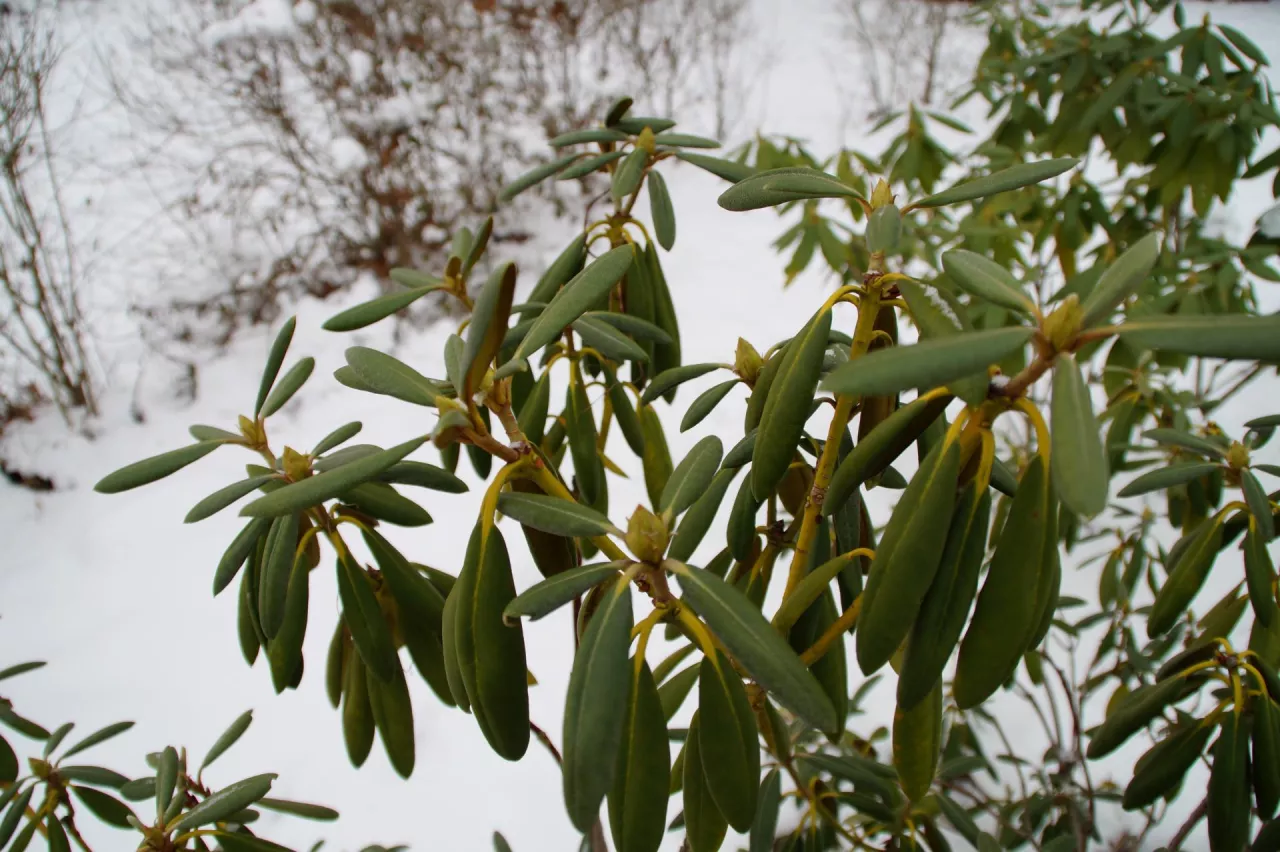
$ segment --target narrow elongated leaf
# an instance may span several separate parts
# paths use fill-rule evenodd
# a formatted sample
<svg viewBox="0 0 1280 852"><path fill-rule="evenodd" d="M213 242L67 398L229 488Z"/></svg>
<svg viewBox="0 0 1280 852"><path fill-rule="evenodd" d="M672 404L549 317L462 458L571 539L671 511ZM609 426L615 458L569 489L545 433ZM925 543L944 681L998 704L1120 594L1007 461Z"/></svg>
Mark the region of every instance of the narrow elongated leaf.
<svg viewBox="0 0 1280 852"><path fill-rule="evenodd" d="M93 815L107 824L119 828L128 829L132 828L128 818L134 815L129 807L108 793L89 787L74 785L70 789L80 801Z"/></svg>
<svg viewBox="0 0 1280 852"><path fill-rule="evenodd" d="M416 461L400 461L388 468L376 478L381 482L413 486L448 493L463 493L469 490L465 482L449 471L428 463Z"/></svg>
<svg viewBox="0 0 1280 852"><path fill-rule="evenodd" d="M214 793L186 812L173 826L174 831L181 832L207 824L220 821L263 798L270 789L277 775L272 772L248 778L230 785Z"/></svg>
<svg viewBox="0 0 1280 852"><path fill-rule="evenodd" d="M486 372L497 355L507 331L517 272L516 266L508 261L496 268L476 298L467 330L466 342L461 359L463 386L459 390L461 398L470 399L479 388Z"/></svg>
<svg viewBox="0 0 1280 852"><path fill-rule="evenodd" d="M1213 757L1207 789L1207 823L1210 852L1227 852L1245 847L1248 842L1250 819L1248 804L1249 791L1248 740L1242 715L1236 712L1228 712L1222 716L1219 736L1213 747Z"/></svg>
<svg viewBox="0 0 1280 852"><path fill-rule="evenodd" d="M1093 733L1087 751L1088 759L1100 759L1115 750L1182 694L1186 685L1181 678L1171 678L1152 685L1142 687L1132 692L1108 714L1103 723Z"/></svg>
<svg viewBox="0 0 1280 852"><path fill-rule="evenodd" d="M1221 468L1219 464L1211 462L1194 462L1192 463L1181 463L1150 471L1134 479L1118 492L1119 497L1131 497L1157 490L1170 488L1202 477Z"/></svg>
<svg viewBox="0 0 1280 852"><path fill-rule="evenodd" d="M809 415L814 392L818 382L832 322L832 311L827 307L815 314L801 331L788 345L761 414L752 460L751 480L753 492L757 500L764 500L773 493L787 472Z"/></svg>
<svg viewBox="0 0 1280 852"><path fill-rule="evenodd" d="M605 323L639 340L650 341L666 345L674 343L671 336L664 330L653 323L639 317L628 314L605 311L589 311L582 317L600 323Z"/></svg>
<svg viewBox="0 0 1280 852"><path fill-rule="evenodd" d="M85 737L71 746L63 753L61 758L63 761L72 756L126 732L134 726L134 721L122 721L104 727Z"/></svg>
<svg viewBox="0 0 1280 852"><path fill-rule="evenodd" d="M606 128L587 128L563 133L551 139L549 145L554 148L558 148L577 144L607 142L625 142L628 137L622 132Z"/></svg>
<svg viewBox="0 0 1280 852"><path fill-rule="evenodd" d="M1224 457L1226 452L1225 448L1205 438L1186 432L1170 428L1157 428L1143 432L1143 437L1153 440L1163 445L1172 446L1191 451L1195 453L1211 457Z"/></svg>
<svg viewBox="0 0 1280 852"><path fill-rule="evenodd" d="M41 661L31 661L10 666L0 671L0 681L4 680L39 669L45 666L47 662Z"/></svg>
<svg viewBox="0 0 1280 852"><path fill-rule="evenodd" d="M1240 482L1243 494L1256 525L1258 535L1263 543L1270 542L1275 536L1273 513L1270 500L1266 492L1253 474L1248 470L1241 470L1240 475Z"/></svg>
<svg viewBox="0 0 1280 852"><path fill-rule="evenodd" d="M708 416L730 391L738 384L739 380L735 378L712 387L705 391L691 403L682 420L680 427L682 433L695 426Z"/></svg>
<svg viewBox="0 0 1280 852"><path fill-rule="evenodd" d="M528 357L556 339L562 332L585 312L596 305L623 276L634 261L634 249L628 244L613 249L590 263L555 294L518 346L513 358Z"/></svg>
<svg viewBox="0 0 1280 852"><path fill-rule="evenodd" d="M617 852L657 852L663 837L671 768L666 726L655 680L644 660L633 658L630 668L631 684L629 701L624 712L619 757L614 783L608 795L609 822Z"/></svg>
<svg viewBox="0 0 1280 852"><path fill-rule="evenodd" d="M677 574L686 599L723 643L730 654L782 704L819 730L828 730L836 727L835 711L821 687L780 635L770 625L741 591L702 569L668 560L667 567Z"/></svg>
<svg viewBox="0 0 1280 852"><path fill-rule="evenodd" d="M1153 268L1160 252L1159 234L1151 233L1140 240L1113 262L1102 274L1089 296L1082 305L1083 314L1082 325L1087 328L1109 319L1114 310L1141 287Z"/></svg>
<svg viewBox="0 0 1280 852"><path fill-rule="evenodd" d="M1098 514L1105 508L1110 478L1107 458L1098 424L1093 412L1088 386L1074 357L1065 353L1059 355L1054 365L1051 425L1053 483L1063 504L1077 515L1088 518Z"/></svg>
<svg viewBox="0 0 1280 852"><path fill-rule="evenodd" d="M441 389L433 382L408 365L389 355L370 348L357 346L348 348L345 352L347 363L361 380L376 391L420 406L433 407L437 396L441 395Z"/></svg>
<svg viewBox="0 0 1280 852"><path fill-rule="evenodd" d="M628 446L638 456L642 456L644 451L643 432L638 415L623 385L615 379L608 385L608 395L614 418Z"/></svg>
<svg viewBox="0 0 1280 852"><path fill-rule="evenodd" d="M983 256L967 250L953 250L943 254L942 261L948 276L965 291L976 297L1024 315L1034 314L1035 305L1014 278L1005 268Z"/></svg>
<svg viewBox="0 0 1280 852"><path fill-rule="evenodd" d="M390 628L386 622L369 577L348 552L339 558L337 575L339 596L342 606L343 618L351 633L355 647L366 667L381 683L390 681L399 665Z"/></svg>
<svg viewBox="0 0 1280 852"><path fill-rule="evenodd" d="M427 438L418 438L301 480L257 499L243 508L239 514L252 517L272 517L303 510L345 493L355 486L373 479L422 445Z"/></svg>
<svg viewBox="0 0 1280 852"><path fill-rule="evenodd" d="M722 469L717 472L707 488L689 508L679 523L668 549L668 557L683 562L689 558L702 540L714 519L730 484L737 473L737 469Z"/></svg>
<svg viewBox="0 0 1280 852"><path fill-rule="evenodd" d="M537 583L511 601L504 610L503 617L508 620L515 620L521 617L529 617L533 620L537 620L610 578L615 576L627 563L611 562L585 565L569 569Z"/></svg>
<svg viewBox="0 0 1280 852"><path fill-rule="evenodd" d="M744 179L756 173L752 167L729 160L682 151L677 151L675 157L700 168L725 180L735 183Z"/></svg>
<svg viewBox="0 0 1280 852"><path fill-rule="evenodd" d="M309 378L313 371L315 365L314 358L308 357L303 358L296 364L276 383L271 392L261 406L259 413L259 417L268 417L280 410L290 400Z"/></svg>
<svg viewBox="0 0 1280 852"><path fill-rule="evenodd" d="M602 167L623 157L628 153L623 149L584 158L564 169L557 177L557 181L565 181L580 178L597 171Z"/></svg>
<svg viewBox="0 0 1280 852"><path fill-rule="evenodd" d="M207 455L222 445L222 441L204 441L177 449L133 463L117 470L101 479L94 487L95 491L105 494L120 493L158 480L168 476Z"/></svg>
<svg viewBox="0 0 1280 852"><path fill-rule="evenodd" d="M756 815L749 833L749 852L772 852L775 842L781 798L781 770L774 768L766 775L760 787Z"/></svg>
<svg viewBox="0 0 1280 852"><path fill-rule="evenodd" d="M436 283L391 292L342 311L330 318L322 326L325 330L337 332L346 332L366 327L402 310L423 297L442 288L442 284Z"/></svg>
<svg viewBox="0 0 1280 852"><path fill-rule="evenodd" d="M747 211L786 203L797 200L835 197L858 198L860 194L833 176L816 169L801 167L786 167L757 173L738 182L718 197L718 203L722 208L732 211Z"/></svg>
<svg viewBox="0 0 1280 852"><path fill-rule="evenodd" d="M367 676L370 705L376 729L383 742L385 751L392 766L402 778L410 778L415 764L415 744L412 705L403 671L397 661L391 681L380 684L369 671Z"/></svg>
<svg viewBox="0 0 1280 852"><path fill-rule="evenodd" d="M499 495L498 507L501 512L530 527L557 535L586 538L621 533L603 514L579 503L548 495L512 492Z"/></svg>
<svg viewBox="0 0 1280 852"><path fill-rule="evenodd" d="M352 421L334 430L319 441L309 454L314 457L322 455L349 440L361 431L363 424L359 421Z"/></svg>
<svg viewBox="0 0 1280 852"><path fill-rule="evenodd" d="M303 818L320 821L333 821L339 818L339 812L327 806L268 797L264 797L257 801L256 805L262 808Z"/></svg>
<svg viewBox="0 0 1280 852"><path fill-rule="evenodd" d="M915 202L910 206L928 208L942 206L980 198L1038 183L1064 173L1079 164L1079 160L1074 158L1060 158L1015 165L987 176L962 183Z"/></svg>
<svg viewBox="0 0 1280 852"><path fill-rule="evenodd" d="M699 717L696 712L690 724L684 748L683 781L683 797L686 838L691 852L714 852L720 848L727 832L727 821L720 812L709 789L700 752L700 730Z"/></svg>
<svg viewBox="0 0 1280 852"><path fill-rule="evenodd" d="M298 537L298 514L290 513L276 518L268 535L259 588L258 610L260 623L268 640L275 637L284 621L288 587L295 560Z"/></svg>
<svg viewBox="0 0 1280 852"><path fill-rule="evenodd" d="M741 832L748 832L754 818L760 766L755 721L742 683L724 655L718 653L716 658L704 657L699 670L699 748L708 788L718 808L732 827Z"/></svg>
<svg viewBox="0 0 1280 852"><path fill-rule="evenodd" d="M679 515L705 493L719 467L724 449L719 438L713 435L701 439L674 469L663 490L658 508L673 515Z"/></svg>
<svg viewBox="0 0 1280 852"><path fill-rule="evenodd" d="M202 771L208 767L219 757L235 744L248 728L252 722L252 709L238 716L219 737L210 748L198 768Z"/></svg>
<svg viewBox="0 0 1280 852"><path fill-rule="evenodd" d="M1266 541L1258 531L1259 525L1251 524L1245 538L1244 548L1245 575L1249 598L1256 618L1264 627L1268 627L1280 617L1272 587L1275 580L1275 570L1267 550Z"/></svg>
<svg viewBox="0 0 1280 852"><path fill-rule="evenodd" d="M963 377L997 362L1019 349L1030 340L1034 330L1028 328L1010 327L998 329L960 334L926 341L912 345L892 347L875 351L847 363L832 371L822 383L824 389L840 394L858 396L894 394L912 388L929 389Z"/></svg>
<svg viewBox="0 0 1280 852"><path fill-rule="evenodd" d="M716 140L689 134L662 132L655 135L654 140L655 144L676 147L687 147L707 149L713 149L721 147L720 143Z"/></svg>
<svg viewBox="0 0 1280 852"><path fill-rule="evenodd" d="M565 283L582 269L586 251L585 235L579 235L563 250L546 270L529 295L528 301L548 304Z"/></svg>
<svg viewBox="0 0 1280 852"><path fill-rule="evenodd" d="M613 785L622 735L623 717L617 710L629 704L631 683L627 655L633 621L629 582L620 578L604 595L587 626L575 657L565 702L563 758L564 797L571 821L580 831L587 832L597 819L600 806Z"/></svg>
<svg viewBox="0 0 1280 852"><path fill-rule="evenodd" d="M1179 315L1174 316L1146 317L1125 322L1116 331L1126 343L1136 347L1203 357L1262 361L1269 363L1280 362L1280 316L1218 315L1201 316Z"/></svg>
<svg viewBox="0 0 1280 852"><path fill-rule="evenodd" d="M597 350L606 357L614 361L647 361L649 356L640 345L611 325L584 315L573 322L572 327L582 338L585 344Z"/></svg>
<svg viewBox="0 0 1280 852"><path fill-rule="evenodd" d="M672 248L676 238L676 223L673 205L665 181L657 171L650 171L647 181L651 213L656 237L660 245L669 252Z"/></svg>
<svg viewBox="0 0 1280 852"><path fill-rule="evenodd" d="M259 540L268 533L271 523L271 518L256 518L249 521L228 547L224 553L215 571L212 593L216 596L230 584L253 551Z"/></svg>
<svg viewBox="0 0 1280 852"><path fill-rule="evenodd" d="M557 173L575 161L581 154L573 153L540 165L523 174L504 187L499 196L499 200L506 202L511 200L521 193Z"/></svg>
<svg viewBox="0 0 1280 852"><path fill-rule="evenodd" d="M184 519L184 523L193 523L210 517L266 483L280 479L274 473L245 479L227 486L203 499L192 508Z"/></svg>
<svg viewBox="0 0 1280 852"><path fill-rule="evenodd" d="M644 171L649 155L647 151L640 147L636 147L629 153L615 169L613 173L610 190L615 203L621 204L624 200L638 189L644 176Z"/></svg>
<svg viewBox="0 0 1280 852"><path fill-rule="evenodd" d="M290 317L282 326L272 344L260 383L254 409L255 416L259 415L273 386L290 344L296 327L296 317Z"/></svg>
<svg viewBox="0 0 1280 852"><path fill-rule="evenodd" d="M641 403L646 405L651 403L671 390L681 384L706 374L721 367L721 365L712 363L686 365L675 367L658 374L645 388L641 396Z"/></svg>

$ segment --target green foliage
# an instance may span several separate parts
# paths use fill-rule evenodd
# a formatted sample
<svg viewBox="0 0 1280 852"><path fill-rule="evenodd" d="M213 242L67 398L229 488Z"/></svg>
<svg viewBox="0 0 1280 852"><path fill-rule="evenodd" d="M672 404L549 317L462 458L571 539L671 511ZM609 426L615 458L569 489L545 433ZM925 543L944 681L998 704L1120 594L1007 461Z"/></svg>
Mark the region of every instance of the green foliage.
<svg viewBox="0 0 1280 852"><path fill-rule="evenodd" d="M591 839L604 802L617 848L653 852L663 839L667 796L680 793L679 828L695 852L721 848L729 826L769 849L787 796L805 813L789 848L950 848L944 828L980 849L1073 849L1103 836L1097 808L1114 802L1159 823L1197 759L1213 767L1204 806L1212 852L1232 852L1274 836L1280 727L1274 502L1258 478L1280 469L1255 459L1280 420L1262 417L1231 437L1208 418L1243 386L1280 362L1280 319L1258 315L1254 279L1279 280L1261 248L1239 248L1207 233L1200 222L1241 176L1275 170L1280 157L1256 151L1261 132L1280 123L1248 37L1205 21L1161 40L1149 30L1154 14L1176 3L1086 2L1095 15L1060 23L1045 9L987 5L976 13L990 39L969 94L991 107L994 129L968 151L950 151L933 135L937 124L967 130L947 115L911 107L885 121L901 131L878 156L845 149L821 161L796 140L761 137L726 160L691 152L716 145L617 102L600 123L551 140L562 155L510 183L507 199L551 177L607 176L613 208L578 234L517 306L517 268L488 257L490 222L457 235L446 269L394 274L409 289L339 313L326 328L358 329L436 291L459 300L470 319L444 346L445 377L430 378L385 353L353 346L339 382L438 411L435 429L392 448L346 445L360 425L340 426L309 455L270 444L267 422L310 375L308 358L276 380L293 332L291 320L273 348L254 410L235 431L195 427L198 443L107 475L97 489L112 494L167 476L226 443L245 447L266 462L193 508L193 521L260 491L241 511L253 519L216 567L215 591L241 576L240 637L249 663L265 648L277 690L298 687L305 619L294 616L325 541L334 551L341 606L325 677L352 762L362 764L378 736L401 775L413 771L415 747L401 647L442 702L470 714L496 754L513 761L526 754L531 730L523 623L573 603L576 646L563 728L563 792L570 822ZM817 261L837 283L801 330L760 350L745 341L722 363L682 364L680 328L658 249L675 245L675 209L661 174L680 160L730 181L718 204L730 211L775 207L790 223L777 241L787 284ZM392 484L461 492L454 470L463 448L486 489L458 577L408 561L381 529L430 523L430 514ZM748 392L742 436L706 436L673 466L660 414L690 382L722 368L733 372L686 404L680 429L694 428L741 383ZM987 702L1003 689L1033 705L1052 747L1045 755L994 754L988 732L1002 723ZM266 799L261 777L214 794L162 823L190 828ZM623 451L637 458L650 504L612 522L609 483ZM893 731L852 731L868 690L891 670L898 677ZM1152 744L1129 778L1095 787L1087 764L1142 736ZM517 594L500 519L521 528L543 580ZM1100 566L1096 602L1061 595L1064 562ZM865 502L877 487L902 490L886 527L874 529ZM680 648L652 669L645 653L659 624ZM723 543L711 525L740 469ZM1205 608L1198 599L1211 572L1232 591ZM686 732L670 724L697 684L697 709ZM165 804L181 771L165 768L152 787ZM52 735L5 709L0 720L41 739ZM443 466L406 459L430 439ZM633 213L647 190L652 233ZM1243 569L1221 554L1242 538ZM376 569L344 534L359 531ZM846 643L852 632L858 672L849 671ZM470 286L481 265L493 270L484 286ZM1167 551L1156 532L1182 536ZM673 764L668 741L685 741Z"/></svg>

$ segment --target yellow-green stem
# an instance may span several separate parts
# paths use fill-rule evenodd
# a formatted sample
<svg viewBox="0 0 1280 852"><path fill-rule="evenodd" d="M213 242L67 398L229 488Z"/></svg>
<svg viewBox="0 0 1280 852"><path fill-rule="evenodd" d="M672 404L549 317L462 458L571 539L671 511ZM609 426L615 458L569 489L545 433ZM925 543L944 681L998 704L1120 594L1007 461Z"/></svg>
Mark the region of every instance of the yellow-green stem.
<svg viewBox="0 0 1280 852"><path fill-rule="evenodd" d="M812 488L806 502L784 593L784 598L790 594L806 573L810 554L817 531L822 509L822 500L834 472L844 431L852 415L853 408L858 400L853 396L839 395L829 428L827 438L816 469ZM866 285L866 292L859 305L858 319L850 349L850 360L866 354L874 335L876 317L880 308L882 289L878 276L871 276ZM871 269L872 274L883 269Z"/></svg>

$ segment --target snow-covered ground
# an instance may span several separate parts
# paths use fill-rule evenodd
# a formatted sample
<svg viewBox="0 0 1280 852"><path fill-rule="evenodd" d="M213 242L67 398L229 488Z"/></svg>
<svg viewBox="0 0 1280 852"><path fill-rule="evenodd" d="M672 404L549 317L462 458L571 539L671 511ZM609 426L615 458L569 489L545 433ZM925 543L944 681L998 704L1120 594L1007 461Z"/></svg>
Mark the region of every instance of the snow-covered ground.
<svg viewBox="0 0 1280 852"><path fill-rule="evenodd" d="M278 795L335 805L344 816L333 826L265 815L258 825L271 837L303 847L324 837L327 849L355 850L370 842L465 852L489 849L491 831L501 830L516 850L576 849L577 837L563 810L558 771L549 755L535 743L521 763L509 764L490 752L472 718L441 706L418 679L412 677L418 765L409 782L397 778L378 746L363 770L352 769L342 748L339 716L325 701L320 671L337 607L336 587L325 570L313 575L307 674L299 690L274 696L263 664L247 669L236 646L234 596L210 597L212 567L239 525L233 510L189 527L181 519L196 500L242 475L243 451L224 449L162 483L112 498L90 490L101 475L133 460L188 442L186 427L196 422L228 427L251 406L261 365L275 329L254 329L240 335L228 350L201 363L199 395L181 404L145 378L150 368L121 309L131 287L164 287L143 260L147 211L129 210L128 231L109 233L118 192L101 197L89 225L106 233L114 246L93 299L111 382L100 417L81 434L69 432L53 415L13 427L5 435L4 456L17 466L53 477L59 490L41 495L0 483L0 509L9 543L0 582L0 666L31 658L51 661L48 669L4 684L18 709L50 726L72 719L85 732L117 719L137 719L136 729L100 748L93 758L125 772L143 774L142 753L170 744L187 745L197 759L232 718L253 707L256 723L211 774L214 785L262 771L279 771ZM714 203L723 183L686 165L666 170L679 222L679 241L664 262L682 323L686 362L730 360L739 335L761 348L796 331L830 289L815 267L782 292L782 262L769 245L781 229L774 213L728 214ZM746 127L806 137L818 153L846 144L875 148L859 134L853 87L830 84L832 72L856 81L855 63L830 0L755 1L753 15L768 47L751 103L743 106ZM315 355L317 371L300 396L273 420L274 442L306 449L336 425L357 418L366 424L360 440L390 445L431 427L422 409L345 389L330 378L350 344L391 348L389 327L340 336L320 330L324 318L373 294L372 286L337 299L297 304L298 328L291 357ZM570 623L562 612L525 628L531 666L540 683L531 690L532 718L560 741L561 710L571 657ZM393 530L394 540L411 558L456 572L480 498L476 489L464 496L430 495L423 500L436 522L419 530ZM697 428L681 435L677 415L667 416L668 438L677 460L700 437L715 433L731 444L741 433L743 396L740 390ZM1280 60L1280 7L1214 5L1213 15L1246 30L1263 49ZM405 340L395 354L430 375L443 375L441 344L451 328L445 322ZM617 438L610 455L634 477L611 485L611 516L619 523L643 497L638 462ZM1275 412L1278 383L1269 378L1215 417L1230 431L1250 416ZM522 254L521 294L527 292L570 226L548 225ZM1268 182L1243 185L1227 219L1239 237L1271 202ZM538 578L514 524L503 522L519 588ZM893 702L887 690L870 700L871 718L853 721L862 731L889 720ZM1068 589L1093 597L1094 571L1067 575ZM120 848L121 835L100 829L89 834L98 849ZM1280 288L1262 284L1263 309L1280 308ZM718 379L708 376L680 392L685 403ZM689 133L708 132L703 116L682 121ZM892 497L872 495L877 516L886 517ZM1031 725L1012 728L1021 743L1035 742ZM719 549L711 534L694 561ZM1225 555L1216 574L1238 577ZM135 400L147 418L139 425L129 414ZM1130 749L1114 758L1122 765L1138 753Z"/></svg>

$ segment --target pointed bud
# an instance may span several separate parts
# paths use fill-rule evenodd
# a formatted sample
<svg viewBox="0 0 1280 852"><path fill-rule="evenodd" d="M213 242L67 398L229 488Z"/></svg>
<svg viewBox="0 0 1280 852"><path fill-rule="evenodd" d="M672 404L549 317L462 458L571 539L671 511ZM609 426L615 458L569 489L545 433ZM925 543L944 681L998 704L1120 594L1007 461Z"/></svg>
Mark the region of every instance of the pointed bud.
<svg viewBox="0 0 1280 852"><path fill-rule="evenodd" d="M256 446L262 444L262 432L257 422L241 414L238 420L240 431L244 438L252 445Z"/></svg>
<svg viewBox="0 0 1280 852"><path fill-rule="evenodd" d="M282 466L286 475L291 481L296 482L311 475L311 459L309 455L299 453L290 447L286 446L281 457Z"/></svg>
<svg viewBox="0 0 1280 852"><path fill-rule="evenodd" d="M1242 469L1247 468L1250 462L1250 454L1248 448L1238 441L1235 441L1231 443L1226 455L1226 459L1229 466L1234 469Z"/></svg>
<svg viewBox="0 0 1280 852"><path fill-rule="evenodd" d="M750 386L754 386L756 380L763 365L763 360L760 354L748 341L740 337L737 344L735 355L734 372Z"/></svg>
<svg viewBox="0 0 1280 852"><path fill-rule="evenodd" d="M889 184L883 179L879 179L873 190L870 201L871 206L873 210L890 205L894 202L894 197L890 190Z"/></svg>
<svg viewBox="0 0 1280 852"><path fill-rule="evenodd" d="M1070 294L1043 322L1043 332L1051 343L1055 351L1065 351L1081 330L1083 318L1083 311L1076 294Z"/></svg>
<svg viewBox="0 0 1280 852"><path fill-rule="evenodd" d="M638 506L629 520L625 538L626 544L636 558L644 562L655 564L661 561L666 551L669 536L666 524L663 519L642 506Z"/></svg>
<svg viewBox="0 0 1280 852"><path fill-rule="evenodd" d="M656 148L655 136L650 127L646 126L639 135L636 142L636 147L644 150L653 155Z"/></svg>

